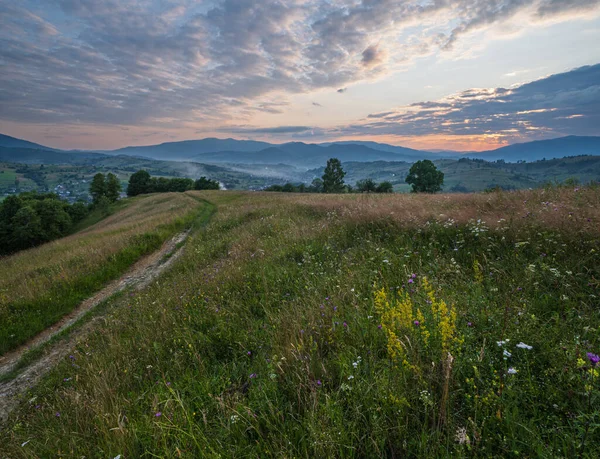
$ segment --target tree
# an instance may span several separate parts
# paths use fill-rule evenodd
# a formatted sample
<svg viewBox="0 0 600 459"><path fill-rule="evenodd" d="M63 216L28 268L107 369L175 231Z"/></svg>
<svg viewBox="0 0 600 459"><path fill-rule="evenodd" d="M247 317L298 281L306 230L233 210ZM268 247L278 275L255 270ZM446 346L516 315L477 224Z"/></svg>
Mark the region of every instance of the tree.
<svg viewBox="0 0 600 459"><path fill-rule="evenodd" d="M42 222L40 217L37 213L34 208L29 205L22 206L12 219L12 238L10 242L11 248L14 250L25 249L36 245L43 241L43 237Z"/></svg>
<svg viewBox="0 0 600 459"><path fill-rule="evenodd" d="M411 184L413 193L423 192L428 193L435 193L442 190L441 189L444 179L444 173L438 170L432 161L428 160L421 160L413 164L406 179L406 183Z"/></svg>
<svg viewBox="0 0 600 459"><path fill-rule="evenodd" d="M141 170L131 175L128 185L127 192L128 196L135 196L141 194L147 193L151 179L150 175L147 171Z"/></svg>
<svg viewBox="0 0 600 459"><path fill-rule="evenodd" d="M311 192L318 193L322 193L323 191L323 181L319 178L315 178L312 182L309 188L310 193Z"/></svg>
<svg viewBox="0 0 600 459"><path fill-rule="evenodd" d="M358 181L356 184L357 191L363 193L375 192L377 187L377 186L373 179L369 178Z"/></svg>
<svg viewBox="0 0 600 459"><path fill-rule="evenodd" d="M89 191L92 196L93 202L95 204L97 204L101 197L106 195L107 190L107 186L104 174L98 173L94 176L90 186Z"/></svg>
<svg viewBox="0 0 600 459"><path fill-rule="evenodd" d="M218 181L210 179L208 179L204 176L203 176L199 178L201 179L196 180L194 185L194 189L197 190L218 190L220 189L220 185Z"/></svg>
<svg viewBox="0 0 600 459"><path fill-rule="evenodd" d="M109 199L110 202L115 202L119 199L120 193L122 189L121 184L118 178L114 174L110 173L107 176L105 189L106 188L105 196Z"/></svg>
<svg viewBox="0 0 600 459"><path fill-rule="evenodd" d="M345 187L344 180L345 173L342 168L340 160L336 158L330 158L327 162L322 178L323 184L323 192L328 193L339 193L343 192Z"/></svg>
<svg viewBox="0 0 600 459"><path fill-rule="evenodd" d="M384 181L377 185L375 192L378 193L393 193L393 186L391 182L387 181Z"/></svg>

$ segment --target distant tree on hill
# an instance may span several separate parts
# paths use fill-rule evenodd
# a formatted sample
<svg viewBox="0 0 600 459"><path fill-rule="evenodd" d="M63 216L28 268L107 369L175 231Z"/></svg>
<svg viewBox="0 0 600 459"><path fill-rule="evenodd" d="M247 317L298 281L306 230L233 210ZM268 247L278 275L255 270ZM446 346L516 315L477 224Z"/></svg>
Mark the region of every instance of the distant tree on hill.
<svg viewBox="0 0 600 459"><path fill-rule="evenodd" d="M106 180L106 191L105 195L109 200L111 202L116 202L119 198L121 190L121 184L118 178L114 174L108 173Z"/></svg>
<svg viewBox="0 0 600 459"><path fill-rule="evenodd" d="M393 193L393 186L391 182L387 181L383 181L378 185L376 189L376 193Z"/></svg>
<svg viewBox="0 0 600 459"><path fill-rule="evenodd" d="M421 160L413 164L406 179L406 183L411 184L413 193L425 192L426 193L435 193L442 190L441 189L444 179L444 173L438 170L432 161L428 160Z"/></svg>
<svg viewBox="0 0 600 459"><path fill-rule="evenodd" d="M371 193L375 192L377 188L377 184L375 183L373 179L369 178L361 180L359 180L356 184L356 188L358 192L365 193Z"/></svg>
<svg viewBox="0 0 600 459"><path fill-rule="evenodd" d="M206 178L207 177L203 176L199 178L201 179L196 180L194 184L194 189L197 190L218 190L220 189L220 185L218 181Z"/></svg>
<svg viewBox="0 0 600 459"><path fill-rule="evenodd" d="M340 193L344 191L345 187L344 179L345 173L342 167L340 160L336 158L330 158L327 162L322 178L323 184L323 192L328 193Z"/></svg>
<svg viewBox="0 0 600 459"><path fill-rule="evenodd" d="M127 192L128 196L136 196L140 194L148 193L151 177L149 173L144 170L140 170L131 175L128 185Z"/></svg>
<svg viewBox="0 0 600 459"><path fill-rule="evenodd" d="M107 186L104 174L98 173L94 176L90 186L89 191L92 196L93 203L97 204L102 196L105 196L107 192Z"/></svg>
<svg viewBox="0 0 600 459"><path fill-rule="evenodd" d="M311 183L310 187L309 188L309 192L320 193L324 192L323 191L323 181L319 178L315 178Z"/></svg>

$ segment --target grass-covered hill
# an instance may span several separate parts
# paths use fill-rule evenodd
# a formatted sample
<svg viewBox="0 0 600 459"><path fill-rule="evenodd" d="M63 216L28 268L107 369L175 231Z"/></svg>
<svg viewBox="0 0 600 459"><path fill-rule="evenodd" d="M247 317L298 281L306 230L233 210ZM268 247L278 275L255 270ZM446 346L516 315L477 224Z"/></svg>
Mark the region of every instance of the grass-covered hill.
<svg viewBox="0 0 600 459"><path fill-rule="evenodd" d="M22 405L0 429L0 451L7 457L302 457L599 457L600 375L599 370L600 189L585 187L482 194L402 195L309 195L225 192L190 192L189 197L209 200L217 210L206 228L195 227L173 269L144 290L108 301L106 317L91 334L79 342L39 386L23 398Z"/></svg>
<svg viewBox="0 0 600 459"><path fill-rule="evenodd" d="M600 181L600 156L578 156L550 160L516 163L492 162L463 158L459 160L447 159L435 161L436 166L445 174L444 183L444 190L452 192L465 192L482 191L486 189L498 187L505 189L523 189L539 187L548 183L561 183L570 178L574 178L583 184L592 181ZM362 179L371 178L378 182L383 181L390 181L394 186L395 191L409 191L410 187L404 182L412 163L377 161L368 163L347 162L342 165L347 173L345 180L349 183L353 184ZM306 175L305 180L322 175L323 168L309 171Z"/></svg>

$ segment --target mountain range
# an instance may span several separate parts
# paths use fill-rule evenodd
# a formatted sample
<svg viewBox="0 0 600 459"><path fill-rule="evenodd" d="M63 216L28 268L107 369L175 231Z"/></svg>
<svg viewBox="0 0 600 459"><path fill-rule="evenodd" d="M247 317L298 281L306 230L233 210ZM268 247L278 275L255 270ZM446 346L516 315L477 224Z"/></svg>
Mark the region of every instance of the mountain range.
<svg viewBox="0 0 600 459"><path fill-rule="evenodd" d="M275 144L258 141L210 138L166 143L156 145L127 147L111 151L64 151L0 134L0 161L39 163L56 163L63 159L69 163L89 160L103 156L122 155L160 160L181 161L214 164L224 163L235 164L285 164L306 169L323 166L329 158L335 157L344 162L354 161L359 162L389 161L394 162L414 162L421 159L457 159L464 157L489 161L503 160L507 162L530 161L584 155L600 155L600 137L589 137L571 136L539 141L515 144L489 151L464 153L451 151L437 152L424 151L374 142L356 141L332 142L317 144L298 142Z"/></svg>

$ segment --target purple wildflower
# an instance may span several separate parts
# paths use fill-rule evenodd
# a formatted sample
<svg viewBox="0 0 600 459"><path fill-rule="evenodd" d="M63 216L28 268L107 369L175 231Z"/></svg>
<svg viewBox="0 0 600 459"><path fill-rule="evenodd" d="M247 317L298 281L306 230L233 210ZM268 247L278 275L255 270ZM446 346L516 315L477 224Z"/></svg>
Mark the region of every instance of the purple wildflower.
<svg viewBox="0 0 600 459"><path fill-rule="evenodd" d="M378 325L378 329L382 329L382 325L380 325L382 324Z"/></svg>
<svg viewBox="0 0 600 459"><path fill-rule="evenodd" d="M590 352L588 352L587 355L587 357L592 365L594 366L598 364L600 361L600 357L597 355Z"/></svg>
<svg viewBox="0 0 600 459"><path fill-rule="evenodd" d="M250 356L252 353L251 351L248 351L247 354L248 355Z"/></svg>
<svg viewBox="0 0 600 459"><path fill-rule="evenodd" d="M251 379L253 379L257 377L257 374L256 373L252 373L249 377Z"/></svg>
<svg viewBox="0 0 600 459"><path fill-rule="evenodd" d="M420 327L420 321L416 320L414 321L414 325L418 327L419 325Z"/></svg>
<svg viewBox="0 0 600 459"><path fill-rule="evenodd" d="M412 279L416 278L416 274L414 273L413 273L411 274L411 278L414 278Z"/></svg>
<svg viewBox="0 0 600 459"><path fill-rule="evenodd" d="M321 386L322 384L321 380L317 380L316 382L317 386Z"/></svg>
<svg viewBox="0 0 600 459"><path fill-rule="evenodd" d="M411 277L408 281L409 284L412 284L414 281Z"/></svg>
<svg viewBox="0 0 600 459"><path fill-rule="evenodd" d="M155 417L160 417L162 416L162 412L158 411L160 412L156 412Z"/></svg>
<svg viewBox="0 0 600 459"><path fill-rule="evenodd" d="M472 327L473 326L472 322L468 322L467 325L468 327Z"/></svg>
<svg viewBox="0 0 600 459"><path fill-rule="evenodd" d="M56 417L60 417L61 416L60 412L56 412L55 415Z"/></svg>
<svg viewBox="0 0 600 459"><path fill-rule="evenodd" d="M343 322L343 327L345 328L349 327L348 326L346 322Z"/></svg>

